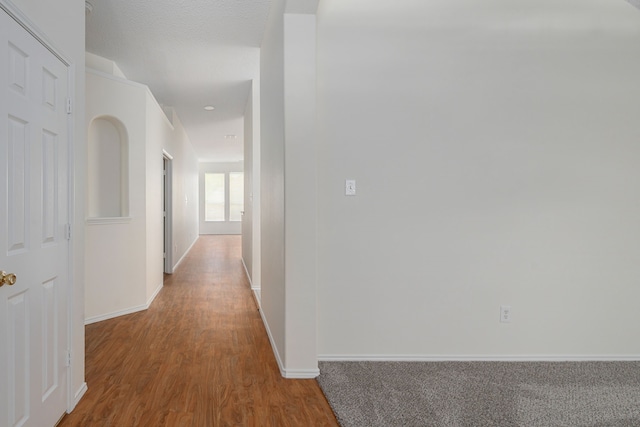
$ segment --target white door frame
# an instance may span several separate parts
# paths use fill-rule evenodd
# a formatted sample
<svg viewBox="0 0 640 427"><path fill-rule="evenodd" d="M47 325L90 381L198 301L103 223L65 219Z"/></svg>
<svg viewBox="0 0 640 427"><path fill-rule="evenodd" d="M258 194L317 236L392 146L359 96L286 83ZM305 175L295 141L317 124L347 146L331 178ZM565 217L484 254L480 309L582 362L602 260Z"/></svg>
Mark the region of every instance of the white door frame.
<svg viewBox="0 0 640 427"><path fill-rule="evenodd" d="M70 100L74 100L75 77L73 64L56 46L20 9L9 0L0 0L0 8L5 12L66 66L68 78L68 91L66 95ZM75 178L74 173L75 164L74 159L74 135L75 125L74 114L67 114L68 164L67 170L68 176L68 223L73 230L74 216L75 196L73 191ZM67 322L68 334L67 351L71 352L74 336L73 320L74 306L74 281L73 270L74 239L70 238L68 248L68 259L67 270L68 284L67 291L68 305ZM67 371L67 413L75 407L75 394L73 390L73 377L74 359L72 356Z"/></svg>
<svg viewBox="0 0 640 427"><path fill-rule="evenodd" d="M164 220L164 246L163 250L165 255L164 260L164 273L173 274L173 262L172 215L172 162L173 158L167 151L163 150L163 179L164 183L163 202L163 211L165 215Z"/></svg>

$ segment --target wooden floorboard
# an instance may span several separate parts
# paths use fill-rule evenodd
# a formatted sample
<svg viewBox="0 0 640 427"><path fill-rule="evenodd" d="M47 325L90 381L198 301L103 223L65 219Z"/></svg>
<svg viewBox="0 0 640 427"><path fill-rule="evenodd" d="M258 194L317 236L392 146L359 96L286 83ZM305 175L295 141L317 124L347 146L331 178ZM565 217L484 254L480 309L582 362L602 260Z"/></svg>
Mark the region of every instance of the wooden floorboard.
<svg viewBox="0 0 640 427"><path fill-rule="evenodd" d="M163 288L150 308L145 311L86 326L86 377L88 391L72 413L64 417L59 426L186 426L339 426L316 380L295 380L282 378L242 266L240 236L201 236L175 273L167 277Z"/></svg>

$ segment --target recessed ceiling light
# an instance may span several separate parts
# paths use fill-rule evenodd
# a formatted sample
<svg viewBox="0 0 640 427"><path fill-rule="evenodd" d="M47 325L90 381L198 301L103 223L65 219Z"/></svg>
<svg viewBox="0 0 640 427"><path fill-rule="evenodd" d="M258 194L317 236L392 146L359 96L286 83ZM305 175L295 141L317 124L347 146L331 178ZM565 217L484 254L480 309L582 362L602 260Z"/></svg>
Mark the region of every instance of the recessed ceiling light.
<svg viewBox="0 0 640 427"><path fill-rule="evenodd" d="M214 106L208 105L203 108L208 111L212 111L216 108Z"/></svg>
<svg viewBox="0 0 640 427"><path fill-rule="evenodd" d="M229 134L227 135L225 135L225 139L236 139L237 137L237 135Z"/></svg>

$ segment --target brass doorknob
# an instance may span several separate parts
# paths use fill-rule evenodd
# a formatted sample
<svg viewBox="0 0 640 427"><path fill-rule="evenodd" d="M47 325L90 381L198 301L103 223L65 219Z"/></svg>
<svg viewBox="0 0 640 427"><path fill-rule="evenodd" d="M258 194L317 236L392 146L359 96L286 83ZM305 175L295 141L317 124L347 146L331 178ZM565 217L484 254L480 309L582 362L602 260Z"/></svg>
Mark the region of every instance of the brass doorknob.
<svg viewBox="0 0 640 427"><path fill-rule="evenodd" d="M4 285L8 285L10 286L15 284L17 280L17 276L16 275L11 273L7 273L4 271L0 271L0 288Z"/></svg>

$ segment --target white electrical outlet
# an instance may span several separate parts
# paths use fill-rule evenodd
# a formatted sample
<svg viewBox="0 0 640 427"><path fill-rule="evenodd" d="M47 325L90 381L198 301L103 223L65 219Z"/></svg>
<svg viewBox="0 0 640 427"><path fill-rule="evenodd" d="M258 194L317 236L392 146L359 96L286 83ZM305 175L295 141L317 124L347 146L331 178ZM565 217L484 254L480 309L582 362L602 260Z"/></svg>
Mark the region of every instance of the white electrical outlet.
<svg viewBox="0 0 640 427"><path fill-rule="evenodd" d="M355 196L356 194L356 181L354 180L346 180L345 183L345 195L348 196Z"/></svg>
<svg viewBox="0 0 640 427"><path fill-rule="evenodd" d="M510 323L511 321L511 306L505 305L501 305L500 308L500 322L505 323Z"/></svg>

